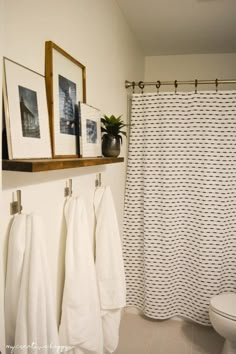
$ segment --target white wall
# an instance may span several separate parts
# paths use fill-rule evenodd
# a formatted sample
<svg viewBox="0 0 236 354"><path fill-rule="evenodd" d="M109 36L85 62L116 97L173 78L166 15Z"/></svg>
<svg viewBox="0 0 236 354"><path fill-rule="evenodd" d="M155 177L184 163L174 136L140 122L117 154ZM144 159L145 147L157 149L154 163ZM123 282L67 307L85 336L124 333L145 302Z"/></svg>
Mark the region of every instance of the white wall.
<svg viewBox="0 0 236 354"><path fill-rule="evenodd" d="M145 81L154 81L161 80L165 81L184 80L196 80L194 79L202 80L206 79L215 80L216 78L221 79L236 79L236 53L232 54L212 54L190 55L181 55L159 56L150 56L145 58ZM236 85L219 85L219 89L230 89L234 87L236 90ZM179 86L178 90L194 90L194 87L186 86ZM160 91L173 91L173 86L163 86ZM200 90L213 89L213 86L202 85L198 87ZM154 88L152 86L152 91L156 90L155 85ZM146 90L151 91L149 87Z"/></svg>
<svg viewBox="0 0 236 354"><path fill-rule="evenodd" d="M100 108L105 114L122 114L126 120L127 102L127 93L124 87L124 80L130 78L138 80L144 76L144 58L117 5L114 0L49 0L34 1L30 0L7 0L5 14L5 40L6 44L4 52L5 56L30 68L40 73L44 74L44 44L46 40L52 40L86 66L87 72L87 103ZM11 219L9 212L9 205L14 191L20 188L22 192L22 200L24 212L28 213L34 211L38 212L44 218L47 230L44 236L47 247L52 277L52 283L56 300L57 315L59 320L63 280L65 233L63 216L64 194L65 183L68 178L73 178L74 195L79 194L84 197L91 215L91 205L94 189L95 177L98 172L102 172L102 183L111 185L121 227L122 221L125 173L125 163L106 166L90 167L60 171L43 172L34 174L7 172L2 172L3 188L3 207L1 218L4 240L4 259L6 259L8 226ZM125 154L125 146L123 146L121 156Z"/></svg>
<svg viewBox="0 0 236 354"><path fill-rule="evenodd" d="M4 291L3 293L4 285L4 271L3 266L4 262L3 251L3 241L4 243L3 233L1 229L2 219L2 215L1 215L0 220L0 275L0 351L4 351L5 346L4 325ZM3 43L3 33L4 27L3 29L4 7L4 0L0 0L0 62L2 62L3 50L4 52ZM0 171L0 213L1 213L2 207L2 182L1 169ZM0 112L2 112L2 95L0 95ZM2 82L2 66L1 64L0 71L0 82ZM0 118L0 133L1 129L2 121ZM1 143L0 146L0 156L2 155L1 152ZM0 143L1 141L1 134L0 135Z"/></svg>

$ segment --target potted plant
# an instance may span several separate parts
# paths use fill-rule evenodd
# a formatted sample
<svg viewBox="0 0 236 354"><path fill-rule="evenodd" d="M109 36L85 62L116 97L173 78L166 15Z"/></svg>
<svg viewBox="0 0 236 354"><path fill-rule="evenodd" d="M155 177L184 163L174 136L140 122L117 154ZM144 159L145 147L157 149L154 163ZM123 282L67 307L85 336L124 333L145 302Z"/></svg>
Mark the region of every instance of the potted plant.
<svg viewBox="0 0 236 354"><path fill-rule="evenodd" d="M102 127L101 126L102 136L102 152L103 156L108 157L115 157L119 156L120 152L120 146L122 142L122 135L127 136L126 132L122 130L125 127L129 124L125 124L123 120L122 121L121 116L117 117L113 115L109 116L104 115L101 119Z"/></svg>

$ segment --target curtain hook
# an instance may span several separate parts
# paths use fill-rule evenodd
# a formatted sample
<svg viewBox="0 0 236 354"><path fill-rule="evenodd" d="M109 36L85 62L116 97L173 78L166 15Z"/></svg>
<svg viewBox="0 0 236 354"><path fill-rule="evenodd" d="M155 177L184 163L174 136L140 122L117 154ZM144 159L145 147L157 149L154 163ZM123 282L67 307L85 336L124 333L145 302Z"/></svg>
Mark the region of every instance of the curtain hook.
<svg viewBox="0 0 236 354"><path fill-rule="evenodd" d="M141 90L142 95L144 91L143 90L145 86L143 81L140 81L138 84L138 85Z"/></svg>
<svg viewBox="0 0 236 354"><path fill-rule="evenodd" d="M174 82L175 90L175 95L177 93L178 81L176 79Z"/></svg>
<svg viewBox="0 0 236 354"><path fill-rule="evenodd" d="M218 91L218 81L217 77L215 81L216 89L216 94Z"/></svg>
<svg viewBox="0 0 236 354"><path fill-rule="evenodd" d="M162 83L158 80L156 84L157 92L158 95L159 93L159 91L161 84Z"/></svg>
<svg viewBox="0 0 236 354"><path fill-rule="evenodd" d="M135 93L135 81L132 82L133 94Z"/></svg>
<svg viewBox="0 0 236 354"><path fill-rule="evenodd" d="M195 94L197 94L198 80L196 78L195 83Z"/></svg>

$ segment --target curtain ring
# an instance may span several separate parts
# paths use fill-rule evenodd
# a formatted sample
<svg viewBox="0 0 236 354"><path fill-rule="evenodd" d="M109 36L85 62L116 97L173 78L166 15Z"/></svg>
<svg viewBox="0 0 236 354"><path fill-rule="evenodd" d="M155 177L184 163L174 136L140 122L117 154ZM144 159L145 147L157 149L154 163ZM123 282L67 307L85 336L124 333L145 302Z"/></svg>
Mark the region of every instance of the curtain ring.
<svg viewBox="0 0 236 354"><path fill-rule="evenodd" d="M132 82L133 93L135 93L135 81Z"/></svg>
<svg viewBox="0 0 236 354"><path fill-rule="evenodd" d="M161 84L161 82L158 80L156 84L157 92L159 95L159 91Z"/></svg>
<svg viewBox="0 0 236 354"><path fill-rule="evenodd" d="M218 91L218 79L215 80L216 90L216 94Z"/></svg>
<svg viewBox="0 0 236 354"><path fill-rule="evenodd" d="M175 95L177 92L178 83L177 80L174 81L175 91Z"/></svg>
<svg viewBox="0 0 236 354"><path fill-rule="evenodd" d="M145 86L143 81L140 81L138 84L139 88L141 89L141 93L143 93L143 90Z"/></svg>
<svg viewBox="0 0 236 354"><path fill-rule="evenodd" d="M198 80L196 78L195 83L195 95L197 92Z"/></svg>

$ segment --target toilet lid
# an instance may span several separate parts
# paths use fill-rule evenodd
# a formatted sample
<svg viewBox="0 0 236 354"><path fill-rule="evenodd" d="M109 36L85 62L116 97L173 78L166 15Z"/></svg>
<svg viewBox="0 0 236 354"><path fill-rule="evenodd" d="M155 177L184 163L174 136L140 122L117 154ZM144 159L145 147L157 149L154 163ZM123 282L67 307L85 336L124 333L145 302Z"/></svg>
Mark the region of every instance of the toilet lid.
<svg viewBox="0 0 236 354"><path fill-rule="evenodd" d="M217 295L212 298L210 302L210 307L211 305L212 310L230 319L235 320L236 320L236 293L225 293L223 294Z"/></svg>

